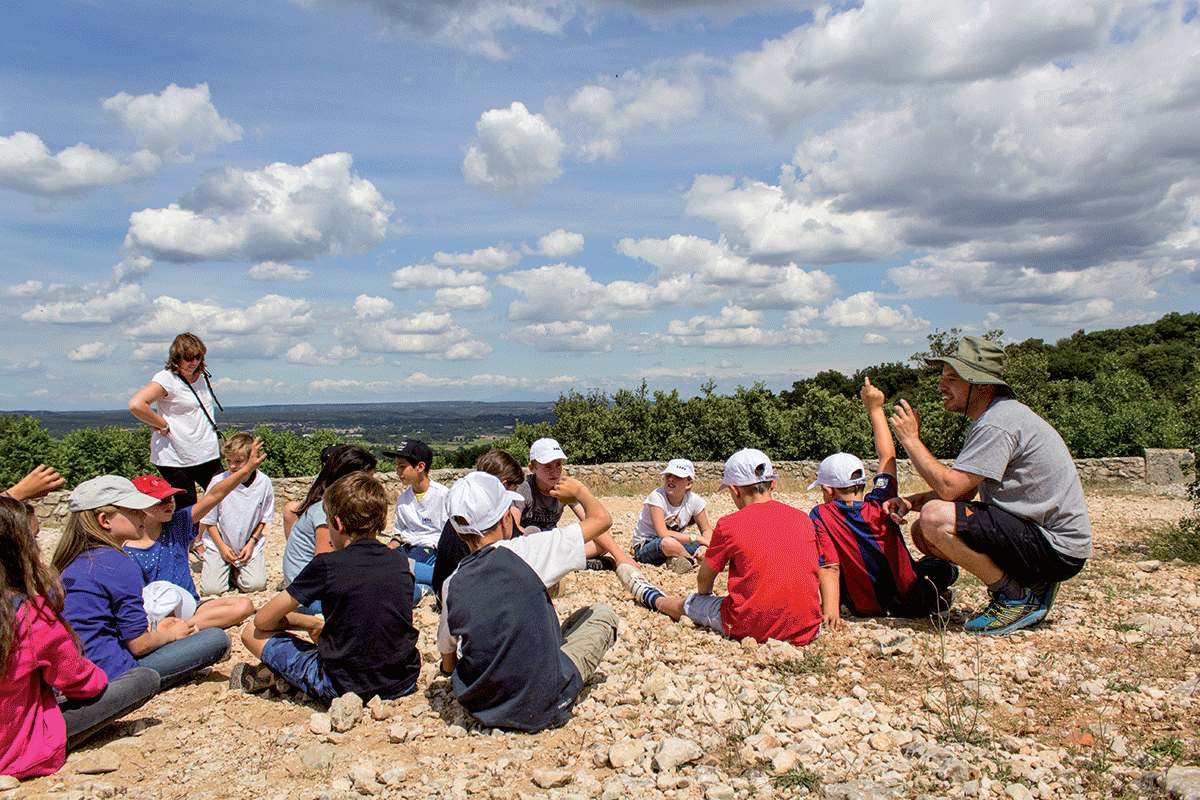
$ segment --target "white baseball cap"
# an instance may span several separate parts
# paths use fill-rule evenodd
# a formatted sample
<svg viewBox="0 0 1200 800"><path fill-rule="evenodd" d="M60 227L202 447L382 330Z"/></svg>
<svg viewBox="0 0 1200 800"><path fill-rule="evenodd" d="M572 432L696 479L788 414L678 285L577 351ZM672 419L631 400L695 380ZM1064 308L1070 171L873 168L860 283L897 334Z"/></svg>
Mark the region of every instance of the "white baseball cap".
<svg viewBox="0 0 1200 800"><path fill-rule="evenodd" d="M666 468L659 474L670 474L679 477L692 479L696 478L693 464L689 459L683 458L671 459Z"/></svg>
<svg viewBox="0 0 1200 800"><path fill-rule="evenodd" d="M550 438L542 438L535 441L530 448L530 462L535 462L541 464L546 464L561 459L565 460L566 456L557 440Z"/></svg>
<svg viewBox="0 0 1200 800"><path fill-rule="evenodd" d="M70 511L75 512L95 509L107 506L141 510L149 508L159 503L160 499L141 493L129 479L113 475L104 475L86 481L78 485L68 496L68 506Z"/></svg>
<svg viewBox="0 0 1200 800"><path fill-rule="evenodd" d="M148 621L157 622L169 616L175 616L180 619L189 620L195 613L196 601L188 591L167 581L159 580L150 583L143 587L143 601Z"/></svg>
<svg viewBox="0 0 1200 800"><path fill-rule="evenodd" d="M865 485L867 478L866 471L862 462L859 458L849 453L839 452L826 457L820 464L817 479L808 486L808 490L812 490L819 485L834 488L845 488L854 486Z"/></svg>
<svg viewBox="0 0 1200 800"><path fill-rule="evenodd" d="M752 448L746 448L733 454L725 463L723 473L723 485L732 486L745 486L776 479L777 478L770 460L762 451Z"/></svg>
<svg viewBox="0 0 1200 800"><path fill-rule="evenodd" d="M483 536L484 532L495 526L509 510L514 501L523 499L520 494L507 490L497 477L489 473L478 471L472 471L455 482L450 488L447 500L450 522L459 534Z"/></svg>

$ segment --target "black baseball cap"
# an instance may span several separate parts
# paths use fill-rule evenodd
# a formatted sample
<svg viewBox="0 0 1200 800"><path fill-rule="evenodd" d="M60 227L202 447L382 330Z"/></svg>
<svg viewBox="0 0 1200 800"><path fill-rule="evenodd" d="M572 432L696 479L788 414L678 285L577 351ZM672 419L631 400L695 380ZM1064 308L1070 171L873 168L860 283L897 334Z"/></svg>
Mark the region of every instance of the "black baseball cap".
<svg viewBox="0 0 1200 800"><path fill-rule="evenodd" d="M414 465L425 462L427 468L431 468L433 457L433 451L427 444L419 440L411 439L402 442L397 450L393 451L386 450L382 451L382 455L389 458L404 458Z"/></svg>

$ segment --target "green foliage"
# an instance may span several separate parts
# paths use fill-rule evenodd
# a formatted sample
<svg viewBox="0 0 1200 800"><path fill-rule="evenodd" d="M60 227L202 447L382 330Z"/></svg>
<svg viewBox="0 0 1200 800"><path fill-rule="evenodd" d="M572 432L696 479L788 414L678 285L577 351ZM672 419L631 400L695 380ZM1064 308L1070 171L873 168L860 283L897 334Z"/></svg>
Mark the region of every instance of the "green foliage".
<svg viewBox="0 0 1200 800"><path fill-rule="evenodd" d="M47 432L31 417L13 414L4 414L0 419L0 453L4 454L0 462L0 488L6 488L15 484L29 472L40 464L56 465L54 460L55 444Z"/></svg>
<svg viewBox="0 0 1200 800"><path fill-rule="evenodd" d="M51 465L57 469L66 481L66 487L72 487L85 480L104 474L120 475L129 478L144 474L158 474L154 466L149 463L151 429L147 426L140 426L133 430L124 429L113 426L105 426L100 428L81 429L68 434L59 442Z"/></svg>

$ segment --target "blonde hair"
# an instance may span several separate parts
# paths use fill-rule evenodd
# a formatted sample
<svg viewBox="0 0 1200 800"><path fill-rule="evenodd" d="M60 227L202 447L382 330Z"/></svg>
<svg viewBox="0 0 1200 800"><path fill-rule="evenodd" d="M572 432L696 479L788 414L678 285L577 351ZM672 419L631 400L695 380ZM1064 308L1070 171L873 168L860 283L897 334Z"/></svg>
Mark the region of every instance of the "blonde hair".
<svg viewBox="0 0 1200 800"><path fill-rule="evenodd" d="M239 432L233 434L227 439L222 447L222 455L227 461L234 457L240 457L244 458L248 457L252 447L254 438L251 434L243 432Z"/></svg>
<svg viewBox="0 0 1200 800"><path fill-rule="evenodd" d="M200 374L204 374L206 370L205 356L207 348L199 337L189 332L177 335L171 344L166 366L169 370L178 376L182 377L180 370L182 361L188 358L199 356L200 362L198 369Z"/></svg>
<svg viewBox="0 0 1200 800"><path fill-rule="evenodd" d="M52 560L52 565L60 574L84 551L100 547L109 547L124 554L119 542L99 523L98 516L101 513L111 516L120 512L116 506L107 505L94 509L71 512L64 527Z"/></svg>

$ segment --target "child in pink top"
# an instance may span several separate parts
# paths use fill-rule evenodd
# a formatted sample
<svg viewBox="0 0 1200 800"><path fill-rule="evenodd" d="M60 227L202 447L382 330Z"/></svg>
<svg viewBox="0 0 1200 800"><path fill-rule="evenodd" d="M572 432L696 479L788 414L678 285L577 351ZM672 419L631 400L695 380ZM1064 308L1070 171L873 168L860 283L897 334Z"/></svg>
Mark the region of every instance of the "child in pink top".
<svg viewBox="0 0 1200 800"><path fill-rule="evenodd" d="M54 773L64 765L68 743L74 746L108 722L142 704L158 690L158 673L139 667L110 685L103 671L81 654L78 639L61 614L65 595L56 573L41 562L36 539L38 523L30 505L5 495L0 497L0 560L4 582L0 587L0 766L0 774L21 778ZM61 703L56 697L56 691L66 696Z"/></svg>

